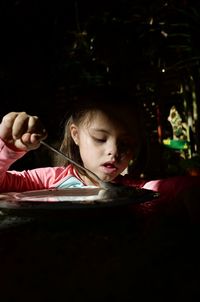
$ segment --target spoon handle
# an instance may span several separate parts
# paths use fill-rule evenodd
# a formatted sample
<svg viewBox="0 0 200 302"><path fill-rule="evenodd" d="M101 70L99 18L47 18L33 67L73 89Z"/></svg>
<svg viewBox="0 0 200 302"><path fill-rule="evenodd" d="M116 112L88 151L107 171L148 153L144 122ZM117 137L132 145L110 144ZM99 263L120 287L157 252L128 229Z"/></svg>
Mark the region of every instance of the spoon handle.
<svg viewBox="0 0 200 302"><path fill-rule="evenodd" d="M96 182L103 188L107 188L107 186L106 182L104 182L94 173L88 169L81 165L76 162L67 156L61 151L55 148L47 143L43 141L41 141L41 144L45 146L47 148L54 152L63 157L71 163L77 167L81 169L89 175L92 180L96 183Z"/></svg>

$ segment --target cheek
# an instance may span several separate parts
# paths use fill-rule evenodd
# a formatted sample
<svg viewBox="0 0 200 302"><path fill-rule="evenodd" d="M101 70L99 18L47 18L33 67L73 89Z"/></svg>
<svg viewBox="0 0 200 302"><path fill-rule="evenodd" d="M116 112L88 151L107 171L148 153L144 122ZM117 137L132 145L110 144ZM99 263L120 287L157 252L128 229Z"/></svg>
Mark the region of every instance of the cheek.
<svg viewBox="0 0 200 302"><path fill-rule="evenodd" d="M88 150L89 152L91 144L91 143L87 135L82 135L79 140L79 148L84 150Z"/></svg>
<svg viewBox="0 0 200 302"><path fill-rule="evenodd" d="M96 152L91 140L87 137L89 136L82 136L79 142L79 148L82 159L87 160L92 159L90 158L94 157L95 152Z"/></svg>

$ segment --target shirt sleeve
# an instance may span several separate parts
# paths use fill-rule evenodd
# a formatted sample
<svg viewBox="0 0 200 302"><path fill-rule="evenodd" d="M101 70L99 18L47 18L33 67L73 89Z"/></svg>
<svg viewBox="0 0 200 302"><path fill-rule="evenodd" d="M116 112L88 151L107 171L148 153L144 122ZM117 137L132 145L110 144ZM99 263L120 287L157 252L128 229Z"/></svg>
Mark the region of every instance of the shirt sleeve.
<svg viewBox="0 0 200 302"><path fill-rule="evenodd" d="M51 189L57 187L66 179L72 174L73 175L71 166L65 167L45 167L22 171L8 170L11 165L17 160L23 156L27 152L12 149L7 146L0 138L0 192L20 192L34 190L47 189Z"/></svg>
<svg viewBox="0 0 200 302"><path fill-rule="evenodd" d="M4 172L8 170L11 165L17 160L24 156L27 153L24 151L17 150L12 149L5 144L1 138L0 139L0 178Z"/></svg>
<svg viewBox="0 0 200 302"><path fill-rule="evenodd" d="M44 172L44 169L36 169L24 171L20 172L12 170L10 171L8 170L12 164L26 154L27 152L15 149L12 149L8 146L0 139L0 192L8 192L15 191L19 192L28 190L43 189L50 184L51 179L48 178L49 171ZM51 175L52 177L52 172Z"/></svg>

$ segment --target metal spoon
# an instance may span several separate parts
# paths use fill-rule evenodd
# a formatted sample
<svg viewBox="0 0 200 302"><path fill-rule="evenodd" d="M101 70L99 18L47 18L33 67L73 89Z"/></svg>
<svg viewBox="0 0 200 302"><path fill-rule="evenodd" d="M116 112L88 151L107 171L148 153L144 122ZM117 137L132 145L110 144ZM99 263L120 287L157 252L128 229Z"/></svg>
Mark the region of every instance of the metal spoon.
<svg viewBox="0 0 200 302"><path fill-rule="evenodd" d="M81 165L76 162L67 156L61 151L55 148L47 143L41 140L41 144L52 151L63 157L77 167L81 169L89 175L90 177L94 182L99 184L100 188L105 189L100 191L101 198L107 200L107 199L126 198L137 198L137 200L141 200L141 198L149 199L149 200L159 196L159 193L149 190L144 189L140 189L130 186L123 185L115 183L107 182L101 180L95 173Z"/></svg>
<svg viewBox="0 0 200 302"><path fill-rule="evenodd" d="M90 177L94 182L94 183L98 183L101 188L107 189L113 187L113 185L111 183L103 181L94 173L90 170L79 164L67 156L61 151L55 148L47 143L43 141L41 141L42 146L43 145L54 152L63 157L77 167L81 169L89 175Z"/></svg>

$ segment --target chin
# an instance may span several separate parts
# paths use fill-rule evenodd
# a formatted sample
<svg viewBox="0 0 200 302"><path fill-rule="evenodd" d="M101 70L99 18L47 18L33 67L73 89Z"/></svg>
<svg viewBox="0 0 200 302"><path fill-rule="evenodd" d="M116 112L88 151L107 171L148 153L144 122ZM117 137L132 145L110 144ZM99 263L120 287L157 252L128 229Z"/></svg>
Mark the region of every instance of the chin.
<svg viewBox="0 0 200 302"><path fill-rule="evenodd" d="M117 177L115 176L106 175L105 177L105 175L101 177L100 178L104 181L108 181L106 182L111 181L113 180Z"/></svg>

